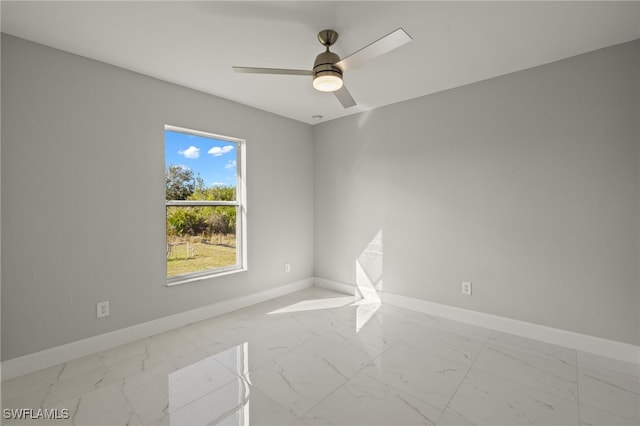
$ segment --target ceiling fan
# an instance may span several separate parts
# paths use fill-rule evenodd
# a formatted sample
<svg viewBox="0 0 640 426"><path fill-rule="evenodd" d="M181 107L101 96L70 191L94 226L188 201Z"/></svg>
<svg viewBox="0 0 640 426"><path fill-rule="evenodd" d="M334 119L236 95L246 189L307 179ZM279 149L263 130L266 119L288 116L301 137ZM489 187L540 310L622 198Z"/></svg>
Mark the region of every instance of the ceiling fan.
<svg viewBox="0 0 640 426"><path fill-rule="evenodd" d="M333 92L344 108L349 108L357 104L343 83L343 75L345 71L361 66L364 62L373 59L399 47L413 40L401 27L394 31L342 59L328 49L338 40L338 32L331 30L324 30L319 32L317 36L320 43L326 47L325 51L317 55L312 70L243 67L233 66L233 70L238 73L276 74L313 76L313 87L317 90L325 92Z"/></svg>

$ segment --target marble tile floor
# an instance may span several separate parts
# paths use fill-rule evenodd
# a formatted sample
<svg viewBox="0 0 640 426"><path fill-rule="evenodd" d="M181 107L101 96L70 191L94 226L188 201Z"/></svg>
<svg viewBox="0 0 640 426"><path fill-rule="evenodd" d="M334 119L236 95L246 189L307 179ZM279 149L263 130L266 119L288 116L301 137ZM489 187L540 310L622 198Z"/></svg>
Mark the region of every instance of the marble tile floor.
<svg viewBox="0 0 640 426"><path fill-rule="evenodd" d="M638 366L504 333L439 318L388 305L372 303L319 288L312 288L296 293L3 382L3 424L58 425L421 425L640 425L640 372ZM6 419L7 409L33 408L33 415L58 414L59 419Z"/></svg>

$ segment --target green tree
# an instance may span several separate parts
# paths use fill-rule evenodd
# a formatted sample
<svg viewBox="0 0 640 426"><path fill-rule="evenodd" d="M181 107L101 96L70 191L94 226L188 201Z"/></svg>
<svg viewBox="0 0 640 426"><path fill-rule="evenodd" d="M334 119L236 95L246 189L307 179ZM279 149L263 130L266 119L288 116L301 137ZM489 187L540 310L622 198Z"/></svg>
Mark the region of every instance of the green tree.
<svg viewBox="0 0 640 426"><path fill-rule="evenodd" d="M189 196L189 200L228 201L236 200L235 187L229 186L219 186L205 187L200 176L196 177L197 183L193 194Z"/></svg>
<svg viewBox="0 0 640 426"><path fill-rule="evenodd" d="M166 185L166 200L187 200L194 192L195 188L193 171L181 165L170 165L165 169Z"/></svg>
<svg viewBox="0 0 640 426"><path fill-rule="evenodd" d="M187 237L201 236L203 238L211 238L217 233L218 241L221 245L223 236L236 233L236 206L172 206L167 209L167 234L180 239ZM236 199L235 187L229 186L216 186L206 187L204 181L199 174L193 178L193 172L186 170L179 166L168 166L167 171L167 199L199 201L232 201Z"/></svg>

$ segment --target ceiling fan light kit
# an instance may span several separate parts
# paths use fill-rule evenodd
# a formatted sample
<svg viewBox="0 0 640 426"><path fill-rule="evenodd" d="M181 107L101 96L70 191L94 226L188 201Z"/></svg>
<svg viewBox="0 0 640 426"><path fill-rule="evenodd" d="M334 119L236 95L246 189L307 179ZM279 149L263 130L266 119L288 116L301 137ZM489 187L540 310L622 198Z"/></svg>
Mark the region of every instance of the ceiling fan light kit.
<svg viewBox="0 0 640 426"><path fill-rule="evenodd" d="M342 74L334 71L322 71L314 74L313 87L317 90L323 92L333 92L339 90L343 85Z"/></svg>
<svg viewBox="0 0 640 426"><path fill-rule="evenodd" d="M324 92L333 92L338 90L343 86L342 75L342 70L334 65L340 61L340 57L336 54L330 51L329 47L337 41L338 37L338 33L332 30L322 30L318 35L318 39L322 45L326 46L326 51L319 54L314 61L313 74L313 86L316 90Z"/></svg>
<svg viewBox="0 0 640 426"><path fill-rule="evenodd" d="M291 75L311 75L313 79L313 87L317 90L323 92L332 92L345 109L356 105L355 101L343 84L343 74L346 69L354 68L371 59L378 57L407 43L413 39L401 27L391 33L366 46L341 60L339 56L328 49L338 40L338 32L331 30L324 30L319 32L317 36L318 40L327 50L317 55L314 64L313 71L302 70L244 67L233 67L234 72L245 73L278 74Z"/></svg>

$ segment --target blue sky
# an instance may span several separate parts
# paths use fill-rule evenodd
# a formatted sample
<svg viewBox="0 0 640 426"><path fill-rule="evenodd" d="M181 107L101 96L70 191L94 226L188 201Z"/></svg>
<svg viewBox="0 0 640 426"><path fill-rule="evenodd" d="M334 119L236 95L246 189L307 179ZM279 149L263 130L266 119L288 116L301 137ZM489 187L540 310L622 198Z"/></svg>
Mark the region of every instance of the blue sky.
<svg viewBox="0 0 640 426"><path fill-rule="evenodd" d="M194 172L194 176L200 175L204 180L206 186L236 186L236 170L237 144L227 141L183 133L165 130L165 166L171 165L181 165L190 169Z"/></svg>

